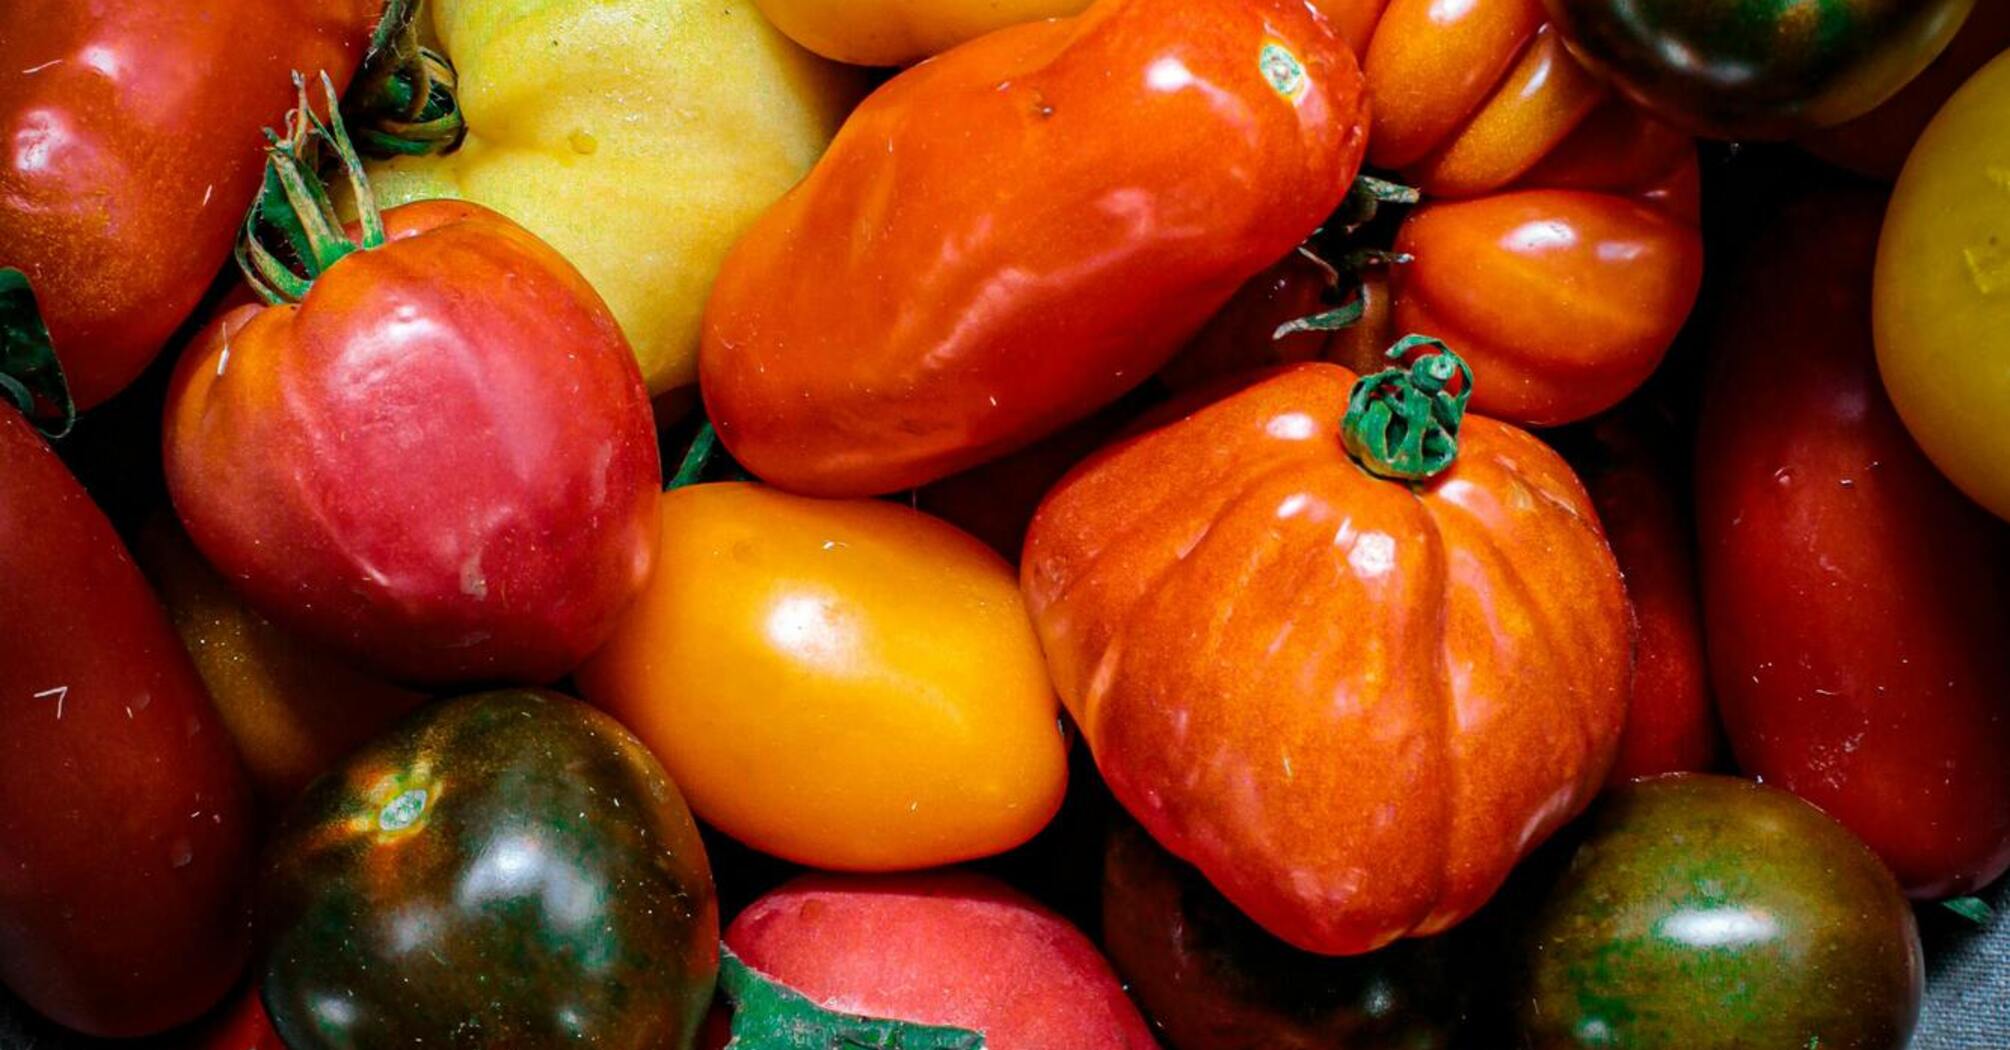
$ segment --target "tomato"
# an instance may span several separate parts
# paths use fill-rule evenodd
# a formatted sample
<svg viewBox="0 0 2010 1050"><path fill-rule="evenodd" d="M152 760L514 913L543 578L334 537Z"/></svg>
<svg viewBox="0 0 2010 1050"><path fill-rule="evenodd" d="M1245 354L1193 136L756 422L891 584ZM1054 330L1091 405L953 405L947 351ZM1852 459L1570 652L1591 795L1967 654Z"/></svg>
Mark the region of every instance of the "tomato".
<svg viewBox="0 0 2010 1050"><path fill-rule="evenodd" d="M199 680L161 608L103 515L19 413L0 407L0 716L0 979L35 1009L64 1025L100 1036L146 1035L195 1018L224 996L244 962L247 927L240 897L252 859L252 822L243 772Z"/></svg>
<svg viewBox="0 0 2010 1050"><path fill-rule="evenodd" d="M293 97L289 72L326 70L339 85L349 81L378 20L384 0L124 0L118 3L78 3L73 0L11 0L0 46L0 141L8 144L0 163L0 266L19 267L31 277L77 402L88 409L131 383L194 308L224 263L262 174L261 128L277 125Z"/></svg>
<svg viewBox="0 0 2010 1050"><path fill-rule="evenodd" d="M274 1030L256 985L247 989L209 1021L199 1026L184 1039L177 1040L169 1045L186 1050L289 1050Z"/></svg>
<svg viewBox="0 0 2010 1050"><path fill-rule="evenodd" d="M171 517L150 522L138 538L135 553L161 598L247 768L263 814L275 820L309 782L421 703L426 696L390 684L349 667L315 647L287 635L244 604L198 553Z"/></svg>
<svg viewBox="0 0 2010 1050"><path fill-rule="evenodd" d="M751 968L834 1010L979 1031L998 1050L1150 1050L1156 1046L1149 1028L1092 942L1069 923L1004 885L984 877L953 871L865 878L811 875L797 879L756 901L733 921L724 940ZM812 1044L807 1039L796 1045L915 1045L844 1040Z"/></svg>
<svg viewBox="0 0 2010 1050"><path fill-rule="evenodd" d="M717 965L718 921L710 871L698 832L675 786L639 742L612 720L579 702L545 691L511 691L467 697L429 707L356 754L308 791L268 850L259 917L267 948L262 975L265 1007L291 1050L371 1046L532 1047L572 1044L639 1050L689 1047L712 996Z"/></svg>
<svg viewBox="0 0 2010 1050"><path fill-rule="evenodd" d="M1300 0L1102 0L1079 17L1005 29L895 77L856 110L813 173L759 221L728 258L709 305L699 367L707 409L732 455L761 478L813 496L866 495L906 489L1004 455L1093 412L1151 376L1241 284L1290 251L1340 203L1358 167L1366 133L1360 74L1348 49Z"/></svg>
<svg viewBox="0 0 2010 1050"><path fill-rule="evenodd" d="M1889 874L1859 841L1816 809L1782 791L1727 777L1677 775L1621 787L1597 810L1586 839L1534 918L1520 963L1528 985L1519 1003L1520 1045L1535 1050L1624 1046L1641 1050L1740 1050L1751 1047L1899 1050L1908 1044L1923 988L1922 953L1913 915Z"/></svg>
<svg viewBox="0 0 2010 1050"><path fill-rule="evenodd" d="M1978 889L2010 869L2010 672L1998 655L2010 623L2010 528L1964 499L1916 449L1880 387L1873 357L1868 301L1881 204L1875 196L1830 194L1798 201L1769 235L1740 287L1767 289L1767 295L1746 297L1724 319L1701 427L1697 484L1705 622L1715 693L1740 766L1813 802L1869 843L1914 897L1938 897Z"/></svg>
<svg viewBox="0 0 2010 1050"><path fill-rule="evenodd" d="M1798 140L1802 146L1818 156L1862 174L1886 181L1895 181L1916 142L1943 105L1976 72L2010 47L2010 5L1980 2L1944 52L1930 66L1890 100L1864 116L1832 128L1819 130Z"/></svg>
<svg viewBox="0 0 2010 1050"><path fill-rule="evenodd" d="M167 400L164 459L173 501L197 546L257 610L281 626L386 675L415 680L549 681L568 671L604 641L648 574L661 478L647 392L614 318L576 271L545 244L491 211L462 202L424 202L384 213L385 233L365 235L360 249L339 240L302 246L303 254L321 253L317 274L295 304L234 310L206 331L181 359Z"/></svg>
<svg viewBox="0 0 2010 1050"><path fill-rule="evenodd" d="M1719 730L1709 689L1693 548L1694 535L1685 500L1678 496L1677 472L1667 449L1672 436L1637 411L1604 418L1589 431L1586 451L1575 457L1623 573L1637 626L1632 694L1617 759L1609 776L1612 784L1663 773L1708 771L1717 757Z"/></svg>
<svg viewBox="0 0 2010 1050"><path fill-rule="evenodd" d="M757 0L761 10L775 25L808 49L843 62L877 66L907 65L998 29L1025 22L1077 14L1088 6L1089 0Z"/></svg>
<svg viewBox="0 0 2010 1050"><path fill-rule="evenodd" d="M1303 364L1268 375L1217 401L1098 453L1050 492L1028 534L1021 579L1058 689L1116 797L1167 849L1197 866L1232 902L1279 939L1320 954L1352 954L1449 928L1478 910L1527 851L1589 802L1610 768L1625 710L1632 638L1623 584L1585 492L1567 465L1529 434L1481 417L1419 416L1405 404L1425 400L1425 379L1379 376L1362 388L1366 413L1343 424L1356 376L1333 364ZM1431 461L1421 469L1375 448L1387 397ZM1440 352L1413 366L1441 385L1457 358Z"/></svg>
<svg viewBox="0 0 2010 1050"><path fill-rule="evenodd" d="M1879 245L1874 296L1875 333L1880 371L1893 403L1921 448L1958 487L2001 517L2010 518L2010 454L2000 428L2010 409L2010 275L2010 143L2002 132L2010 115L2010 56L1991 63L1951 100L1921 138L1897 186Z"/></svg>
<svg viewBox="0 0 2010 1050"><path fill-rule="evenodd" d="M583 693L640 733L709 824L760 850L813 866L851 870L923 868L997 853L1025 842L1054 816L1066 787L1066 761L1055 696L1011 569L978 541L937 520L892 503L817 501L742 482L681 487L664 495L656 573L610 643L577 674Z"/></svg>
<svg viewBox="0 0 2010 1050"><path fill-rule="evenodd" d="M580 270L619 320L653 393L694 383L701 316L714 276L733 241L808 171L863 88L857 77L803 51L767 24L747 0L533 0L500 5L488 0L431 0L431 23L457 69L468 139L448 155L395 158L369 166L379 201L386 207L434 198L462 198L496 210L543 239ZM674 100L674 119L665 119L667 100Z"/></svg>
<svg viewBox="0 0 2010 1050"><path fill-rule="evenodd" d="M1112 834L1106 857L1102 902L1104 941L1114 962L1173 1050L1325 1050L1336 1047L1379 1047L1430 1050L1448 1048L1465 1012L1453 963L1454 946L1445 939L1405 942L1366 956L1339 959L1308 955L1270 938L1218 894L1198 874L1175 861L1133 825Z"/></svg>
<svg viewBox="0 0 2010 1050"><path fill-rule="evenodd" d="M1739 0L1545 0L1576 54L1638 102L1672 121L1703 134L1724 138L1784 137L1800 131L1839 124L1865 114L1894 95L1943 51L1977 0L1837 0L1814 8L1798 3L1751 3Z"/></svg>

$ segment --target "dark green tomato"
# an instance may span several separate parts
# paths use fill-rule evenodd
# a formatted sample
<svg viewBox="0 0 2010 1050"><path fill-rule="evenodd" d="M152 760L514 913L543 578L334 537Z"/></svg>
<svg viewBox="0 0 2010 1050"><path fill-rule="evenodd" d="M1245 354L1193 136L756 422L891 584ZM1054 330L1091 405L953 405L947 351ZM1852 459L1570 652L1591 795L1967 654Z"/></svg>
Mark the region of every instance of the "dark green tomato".
<svg viewBox="0 0 2010 1050"><path fill-rule="evenodd" d="M1597 810L1587 836L1538 913L1525 945L1526 988L1516 1008L1525 1046L1538 1050L1593 1047L1632 1050L1894 1050L1905 1046L1915 1023L1923 981L1921 951L1913 914L1877 858L1841 826L1793 795L1732 777L1678 775L1646 781L1615 791Z"/></svg>
<svg viewBox="0 0 2010 1050"><path fill-rule="evenodd" d="M271 1020L291 1050L408 1047L478 1048L591 1047L618 1050L685 1050L711 1001L717 969L718 922L713 883L696 827L678 791L641 744L612 719L574 700L542 691L508 691L463 698L424 709L308 789L272 846L259 917L267 948L263 987Z"/></svg>
<svg viewBox="0 0 2010 1050"><path fill-rule="evenodd" d="M1112 960L1172 1050L1434 1050L1448 1046L1466 1011L1450 963L1455 951L1444 939L1410 940L1365 956L1333 958L1307 954L1271 937L1227 902L1200 874L1169 855L1138 828L1129 824L1112 834L1106 855L1103 895L1104 941Z"/></svg>
<svg viewBox="0 0 2010 1050"><path fill-rule="evenodd" d="M1644 106L1699 134L1723 138L1779 138L1852 120L1887 100L1923 70L1952 39L1977 0L1545 0L1573 52Z"/></svg>

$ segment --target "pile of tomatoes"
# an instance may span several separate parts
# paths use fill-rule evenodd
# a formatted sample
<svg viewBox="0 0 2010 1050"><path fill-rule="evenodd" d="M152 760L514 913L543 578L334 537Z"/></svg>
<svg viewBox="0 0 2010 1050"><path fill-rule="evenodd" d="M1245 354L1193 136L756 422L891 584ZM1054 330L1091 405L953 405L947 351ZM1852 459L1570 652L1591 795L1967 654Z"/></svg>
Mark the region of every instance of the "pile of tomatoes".
<svg viewBox="0 0 2010 1050"><path fill-rule="evenodd" d="M1925 975L1916 908L1991 922L1984 894L2010 859L2010 439L2010 6L1993 1L1529 0L14 0L0 29L0 985L55 1027L194 1050L385 1048L1551 1048L1900 1050L1917 1026Z"/></svg>

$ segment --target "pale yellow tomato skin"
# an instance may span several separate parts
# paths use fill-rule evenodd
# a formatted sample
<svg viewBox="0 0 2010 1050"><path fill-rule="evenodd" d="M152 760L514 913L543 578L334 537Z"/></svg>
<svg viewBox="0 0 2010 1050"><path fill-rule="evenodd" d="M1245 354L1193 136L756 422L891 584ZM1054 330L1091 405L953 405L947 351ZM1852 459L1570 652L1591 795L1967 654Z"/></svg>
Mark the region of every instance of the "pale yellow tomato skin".
<svg viewBox="0 0 2010 1050"><path fill-rule="evenodd" d="M2010 52L1980 71L1948 102L1918 142L1895 189L1882 234L1874 293L1875 328L1880 370L1891 398L1916 441L1945 475L1971 497L2001 517L2010 518Z"/></svg>
<svg viewBox="0 0 2010 1050"><path fill-rule="evenodd" d="M830 870L885 871L931 867L1003 852L1026 841L1052 818L1066 789L1067 763L1056 698L1012 569L989 548L946 523L895 503L811 500L746 482L683 487L663 495L661 539L654 576L607 646L576 674L583 695L627 724L655 752L700 817L745 844L792 861Z"/></svg>
<svg viewBox="0 0 2010 1050"><path fill-rule="evenodd" d="M908 65L990 32L1021 23L1076 14L1089 6L1090 0L758 0L763 11L773 23L808 49L839 61L866 66Z"/></svg>
<svg viewBox="0 0 2010 1050"><path fill-rule="evenodd" d="M694 383L700 318L718 267L740 233L809 170L865 87L860 74L806 52L765 22L752 0L434 0L429 6L436 40L456 66L468 137L459 150L443 156L400 158L369 164L373 189L383 207L436 196L470 200L504 213L558 249L595 286L623 326L653 394Z"/></svg>

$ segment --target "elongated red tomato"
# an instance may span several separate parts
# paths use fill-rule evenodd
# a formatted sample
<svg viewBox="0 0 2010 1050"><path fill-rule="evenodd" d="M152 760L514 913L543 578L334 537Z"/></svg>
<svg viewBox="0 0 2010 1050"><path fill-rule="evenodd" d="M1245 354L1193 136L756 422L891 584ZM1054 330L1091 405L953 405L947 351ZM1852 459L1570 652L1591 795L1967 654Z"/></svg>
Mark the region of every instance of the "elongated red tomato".
<svg viewBox="0 0 2010 1050"><path fill-rule="evenodd" d="M384 0L10 0L0 38L0 265L20 268L31 278L77 401L85 408L104 400L135 378L192 310L230 256L232 240L261 179L265 127L277 126L294 98L288 75L324 71L345 85L360 61Z"/></svg>
<svg viewBox="0 0 2010 1050"><path fill-rule="evenodd" d="M1878 852L1913 897L1936 897L1980 888L2010 868L2010 667L2001 656L2010 631L2010 529L1959 494L1916 448L1882 389L1873 355L1869 293L1882 204L1875 196L1830 194L1797 204L1762 247L1744 287L1759 289L1725 320L1702 426L1697 478L1705 609L1712 671L1730 742L1745 769L1800 795L1841 821Z"/></svg>
<svg viewBox="0 0 2010 1050"><path fill-rule="evenodd" d="M168 620L108 522L37 434L11 408L0 408L0 979L34 1008L62 1024L96 1035L129 1037L152 1033L196 1017L223 997L244 962L248 927L241 899L252 859L248 791L236 754Z"/></svg>
<svg viewBox="0 0 2010 1050"><path fill-rule="evenodd" d="M1344 42L1299 0L1103 0L1079 17L1020 26L986 36L901 74L860 105L811 176L759 222L730 255L710 301L699 370L708 409L732 454L771 484L815 495L873 495L921 484L1009 452L1092 412L1150 376L1245 281L1290 251L1342 201L1366 145L1360 71Z"/></svg>

